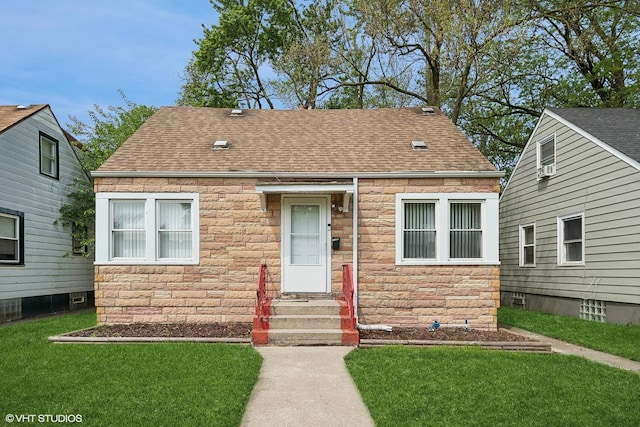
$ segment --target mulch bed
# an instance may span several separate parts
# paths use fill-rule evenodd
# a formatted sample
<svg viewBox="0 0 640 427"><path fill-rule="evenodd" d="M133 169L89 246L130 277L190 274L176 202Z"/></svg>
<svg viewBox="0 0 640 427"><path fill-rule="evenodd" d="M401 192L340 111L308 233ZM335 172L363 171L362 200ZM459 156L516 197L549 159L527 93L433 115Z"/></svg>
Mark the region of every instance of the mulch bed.
<svg viewBox="0 0 640 427"><path fill-rule="evenodd" d="M208 324L192 323L158 324L138 323L140 324L128 324L106 325L96 327L68 334L66 336L87 337L161 337L210 338L250 338L252 327L252 323L227 323L223 324L215 323Z"/></svg>
<svg viewBox="0 0 640 427"><path fill-rule="evenodd" d="M199 324L189 323L163 324L149 324L142 323L136 324L104 325L65 335L79 337L171 337L194 338L251 338L252 323ZM501 330L495 332L475 330L471 329L467 332L462 328L456 328L442 327L434 331L428 331L428 328L410 328L394 327L392 332L378 331L360 331L360 339L392 340L421 340L499 342L531 341L531 339Z"/></svg>
<svg viewBox="0 0 640 427"><path fill-rule="evenodd" d="M493 331L484 331L471 329L467 332L465 328L453 327L442 327L434 331L429 331L427 327L421 328L412 328L394 327L392 332L378 331L360 331L360 339L393 340L410 340L433 341L461 341L484 342L514 342L533 341L529 338L514 334L503 330Z"/></svg>

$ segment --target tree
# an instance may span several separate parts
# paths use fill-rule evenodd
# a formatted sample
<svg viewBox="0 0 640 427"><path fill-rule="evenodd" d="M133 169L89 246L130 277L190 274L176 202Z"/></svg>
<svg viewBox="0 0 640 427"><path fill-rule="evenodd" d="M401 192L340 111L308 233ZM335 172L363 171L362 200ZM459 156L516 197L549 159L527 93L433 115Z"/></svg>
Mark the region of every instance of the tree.
<svg viewBox="0 0 640 427"><path fill-rule="evenodd" d="M127 99L123 91L119 92L126 106L109 106L106 110L94 104L94 110L88 112L92 124L85 124L75 117L71 116L71 122L68 126L70 133L77 137L78 141L72 142L76 147L82 169L90 176L90 172L96 170L155 112L156 108L143 105L138 105ZM76 178L72 185L74 190L68 195L71 201L60 209L61 216L60 221L64 226L71 226L74 238L82 245L92 249L84 254L88 256L93 253L94 241L93 233L95 217L95 197L93 189L93 181L90 177L89 181Z"/></svg>
<svg viewBox="0 0 640 427"><path fill-rule="evenodd" d="M269 92L264 71L271 63L289 44L289 32L295 31L294 12L290 3L286 0L210 0L213 8L219 13L219 23L208 28L203 25L203 38L197 41L198 47L186 70L185 80L178 103L186 105L221 107L274 108L273 94Z"/></svg>
<svg viewBox="0 0 640 427"><path fill-rule="evenodd" d="M289 107L340 108L400 107L417 104L439 106L498 168L510 171L543 109L550 106L640 106L640 3L636 0L326 0L295 2L291 0L220 0L211 2L220 14L220 22L207 30L186 70L188 78L183 88L181 102L191 105L262 108L272 108L279 103Z"/></svg>

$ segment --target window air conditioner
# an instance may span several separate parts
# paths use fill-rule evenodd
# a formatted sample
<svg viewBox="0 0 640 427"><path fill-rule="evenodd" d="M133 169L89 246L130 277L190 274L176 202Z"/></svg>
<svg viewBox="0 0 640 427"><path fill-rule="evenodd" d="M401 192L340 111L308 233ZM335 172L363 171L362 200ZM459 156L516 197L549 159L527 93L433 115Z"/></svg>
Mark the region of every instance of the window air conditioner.
<svg viewBox="0 0 640 427"><path fill-rule="evenodd" d="M537 177L539 178L543 178L555 175L556 171L556 169L555 164L551 164L549 165L545 165L537 169Z"/></svg>

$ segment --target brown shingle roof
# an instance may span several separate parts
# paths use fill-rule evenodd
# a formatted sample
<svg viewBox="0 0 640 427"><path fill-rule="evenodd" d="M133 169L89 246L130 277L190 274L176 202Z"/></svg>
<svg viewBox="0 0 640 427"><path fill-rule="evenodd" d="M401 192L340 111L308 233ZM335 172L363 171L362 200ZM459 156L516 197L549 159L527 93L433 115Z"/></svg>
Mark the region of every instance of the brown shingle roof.
<svg viewBox="0 0 640 427"><path fill-rule="evenodd" d="M300 172L310 174L341 173L459 171L495 171L494 167L437 108L434 114L424 114L420 108L351 110L244 110L242 117L232 117L229 109L178 107L162 107L101 166L99 172L249 172ZM415 140L423 140L427 146L427 150L413 150L410 142ZM229 149L213 150L213 143L219 140L229 141Z"/></svg>
<svg viewBox="0 0 640 427"><path fill-rule="evenodd" d="M0 133L1 133L35 113L41 110L47 106L47 104L38 104L36 105L31 105L25 108L19 108L15 105L5 106L0 106Z"/></svg>

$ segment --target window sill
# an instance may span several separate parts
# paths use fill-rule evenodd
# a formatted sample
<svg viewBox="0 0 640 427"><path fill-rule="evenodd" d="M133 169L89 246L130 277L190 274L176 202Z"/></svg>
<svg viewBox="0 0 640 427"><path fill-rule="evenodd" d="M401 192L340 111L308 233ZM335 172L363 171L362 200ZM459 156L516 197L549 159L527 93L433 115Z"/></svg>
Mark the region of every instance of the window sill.
<svg viewBox="0 0 640 427"><path fill-rule="evenodd" d="M166 265L198 265L200 260L166 260L158 261L136 260L130 260L124 259L122 260L98 261L94 261L94 265L147 265L151 266Z"/></svg>
<svg viewBox="0 0 640 427"><path fill-rule="evenodd" d="M471 265L492 265L499 266L501 261L470 260L458 260L440 261L436 260L430 261L426 260L422 260L410 261L407 260L403 261L396 261L396 265L401 266L448 266Z"/></svg>

